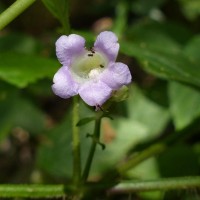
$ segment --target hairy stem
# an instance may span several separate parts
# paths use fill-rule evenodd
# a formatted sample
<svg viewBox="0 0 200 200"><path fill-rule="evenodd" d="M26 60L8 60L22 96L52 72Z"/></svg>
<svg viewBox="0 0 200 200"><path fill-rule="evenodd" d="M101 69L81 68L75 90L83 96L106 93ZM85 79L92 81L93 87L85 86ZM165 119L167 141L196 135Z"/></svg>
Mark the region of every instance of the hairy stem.
<svg viewBox="0 0 200 200"><path fill-rule="evenodd" d="M13 197L17 198L17 197L42 198L64 197L65 195L65 189L66 189L64 185L37 185L31 184L33 185L28 185L22 184L24 185L18 184L6 184L4 185L0 185L0 198L5 197L9 198ZM69 190L71 190L70 188Z"/></svg>
<svg viewBox="0 0 200 200"><path fill-rule="evenodd" d="M128 181L121 183L109 190L109 193L112 194L122 193L139 192L150 191L161 190L165 191L170 190L191 189L189 188L200 188L200 176L195 176L193 177L186 177L166 178L154 180L140 181Z"/></svg>
<svg viewBox="0 0 200 200"><path fill-rule="evenodd" d="M79 119L79 100L78 96L74 96L73 99L73 108L72 129L72 141L73 159L73 180L76 186L77 185L80 183L81 171L80 151L80 143L79 128L75 125L78 123Z"/></svg>
<svg viewBox="0 0 200 200"><path fill-rule="evenodd" d="M0 30L2 29L12 21L25 10L32 4L37 0L18 0L16 1L0 15Z"/></svg>
<svg viewBox="0 0 200 200"><path fill-rule="evenodd" d="M184 190L191 189L200 188L200 176L192 176L190 177L186 177L166 178L154 180L138 181L140 180L134 181L124 181L115 186L108 190L108 194L128 193L135 192L154 191L159 190L163 191L172 190ZM56 198L61 197L65 198L68 194L71 198L74 190L73 186L69 185L58 185L24 184L0 184L0 198L5 198L3 197L10 198L14 197L17 198ZM110 183L101 184L103 183L86 183L84 188L79 188L85 190L89 189L89 191L96 190L100 190L111 187L114 183L108 184Z"/></svg>
<svg viewBox="0 0 200 200"><path fill-rule="evenodd" d="M88 156L84 170L82 179L84 180L82 181L86 181L89 175L90 170L94 155L96 149L96 145L97 145L99 141L100 133L101 121L102 117L100 113L97 113L96 116L94 131L92 137L92 142Z"/></svg>

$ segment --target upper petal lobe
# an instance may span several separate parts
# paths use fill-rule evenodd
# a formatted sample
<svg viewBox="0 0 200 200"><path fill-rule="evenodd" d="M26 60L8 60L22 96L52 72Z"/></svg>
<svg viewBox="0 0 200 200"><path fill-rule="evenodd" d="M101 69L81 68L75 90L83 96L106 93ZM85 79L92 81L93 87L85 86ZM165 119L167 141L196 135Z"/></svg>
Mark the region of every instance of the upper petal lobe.
<svg viewBox="0 0 200 200"><path fill-rule="evenodd" d="M70 66L73 58L74 58L74 56L80 55L84 50L85 43L85 39L84 38L80 36L75 34L70 34L72 35L66 36L64 35L59 38L56 42L56 54L61 64L66 66Z"/></svg>
<svg viewBox="0 0 200 200"><path fill-rule="evenodd" d="M106 31L102 32L98 35L94 45L95 50L97 50L101 52L107 56L107 57L110 62L114 62L115 61L118 54L119 48L118 38L117 37L113 32L109 31Z"/></svg>

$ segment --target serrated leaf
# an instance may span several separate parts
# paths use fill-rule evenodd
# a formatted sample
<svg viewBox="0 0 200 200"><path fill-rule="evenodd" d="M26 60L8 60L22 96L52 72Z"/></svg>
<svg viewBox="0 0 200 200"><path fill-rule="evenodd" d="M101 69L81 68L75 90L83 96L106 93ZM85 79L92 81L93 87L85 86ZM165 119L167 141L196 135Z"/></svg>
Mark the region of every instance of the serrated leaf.
<svg viewBox="0 0 200 200"><path fill-rule="evenodd" d="M77 126L82 126L88 124L90 122L95 120L95 117L87 117L85 118L84 118L80 120L79 121L77 124Z"/></svg>
<svg viewBox="0 0 200 200"><path fill-rule="evenodd" d="M24 88L25 87L30 83L36 82L38 80L44 78L48 78L46 77L52 78L54 74L58 68L59 65L58 62L52 59L45 58L34 55L27 55L18 53L10 52L1 52L0 57L0 78L3 80L20 88Z"/></svg>

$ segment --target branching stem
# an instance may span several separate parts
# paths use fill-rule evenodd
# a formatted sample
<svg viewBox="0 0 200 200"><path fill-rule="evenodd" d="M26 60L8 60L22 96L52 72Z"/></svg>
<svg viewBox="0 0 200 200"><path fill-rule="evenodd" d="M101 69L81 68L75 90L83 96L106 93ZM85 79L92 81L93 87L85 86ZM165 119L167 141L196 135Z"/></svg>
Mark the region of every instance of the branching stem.
<svg viewBox="0 0 200 200"><path fill-rule="evenodd" d="M86 163L83 174L82 180L85 181L86 181L89 175L90 170L94 155L96 148L97 143L98 145L100 134L101 122L102 116L101 111L100 111L96 113L96 117L94 131L92 137L92 143L89 153Z"/></svg>

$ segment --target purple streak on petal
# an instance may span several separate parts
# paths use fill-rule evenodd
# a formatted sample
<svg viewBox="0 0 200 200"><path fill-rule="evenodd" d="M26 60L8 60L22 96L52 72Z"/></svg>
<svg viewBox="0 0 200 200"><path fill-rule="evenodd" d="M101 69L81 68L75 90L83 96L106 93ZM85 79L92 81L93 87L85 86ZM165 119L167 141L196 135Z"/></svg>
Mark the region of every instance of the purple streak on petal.
<svg viewBox="0 0 200 200"><path fill-rule="evenodd" d="M54 84L52 85L52 89L54 93L62 98L68 98L77 94L78 94L78 87L79 87L77 83L73 81L73 80L70 74L69 70L67 66L63 66L65 67L61 67L54 76L53 80Z"/></svg>
<svg viewBox="0 0 200 200"><path fill-rule="evenodd" d="M85 39L84 38L80 36L75 34L70 34L72 35L66 36L64 35L59 38L56 42L56 54L61 64L65 65L66 66L70 66L71 64L72 58L77 55L81 54L82 51L84 51L85 41Z"/></svg>
<svg viewBox="0 0 200 200"><path fill-rule="evenodd" d="M111 64L101 75L100 80L106 84L111 88L114 90L116 90L120 88L121 86L126 85L130 83L132 78L130 71L127 65L124 64L119 62L118 62Z"/></svg>
<svg viewBox="0 0 200 200"><path fill-rule="evenodd" d="M88 82L81 86L79 92L79 94L81 97L88 105L93 106L100 106L110 97L112 90L112 89L107 86L107 85L102 82L98 81L99 82L89 81Z"/></svg>
<svg viewBox="0 0 200 200"><path fill-rule="evenodd" d="M119 48L118 38L117 37L113 32L109 31L105 31L103 32L102 32L98 35L96 40L94 44L94 49L101 52L105 54L110 62L114 62L115 61L118 54Z"/></svg>

